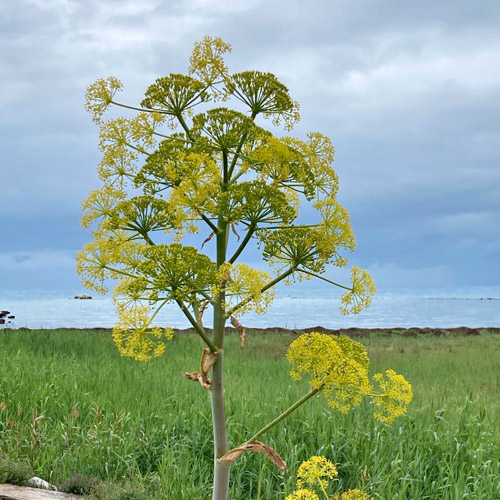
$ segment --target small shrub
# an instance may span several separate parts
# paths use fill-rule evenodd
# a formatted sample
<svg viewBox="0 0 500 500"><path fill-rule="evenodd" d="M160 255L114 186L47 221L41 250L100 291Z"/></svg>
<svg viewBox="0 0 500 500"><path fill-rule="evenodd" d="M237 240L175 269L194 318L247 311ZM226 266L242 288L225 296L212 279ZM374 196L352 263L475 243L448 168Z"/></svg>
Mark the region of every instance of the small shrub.
<svg viewBox="0 0 500 500"><path fill-rule="evenodd" d="M89 500L153 500L152 497L143 485L141 485L130 483L125 483L99 482L92 490Z"/></svg>
<svg viewBox="0 0 500 500"><path fill-rule="evenodd" d="M67 493L75 494L80 495L89 495L98 485L101 480L95 477L91 477L80 474L76 474L71 476L63 482L61 486L61 490Z"/></svg>
<svg viewBox="0 0 500 500"><path fill-rule="evenodd" d="M28 479L33 476L31 468L27 462L25 461L11 459L7 454L0 454L0 483L9 483L19 485L25 484Z"/></svg>

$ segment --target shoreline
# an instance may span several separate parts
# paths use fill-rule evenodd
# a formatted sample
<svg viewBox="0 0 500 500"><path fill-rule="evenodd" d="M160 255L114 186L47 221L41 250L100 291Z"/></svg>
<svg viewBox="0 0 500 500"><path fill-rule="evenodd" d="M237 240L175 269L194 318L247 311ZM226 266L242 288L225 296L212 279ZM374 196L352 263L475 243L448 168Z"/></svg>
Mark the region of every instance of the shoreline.
<svg viewBox="0 0 500 500"><path fill-rule="evenodd" d="M464 327L466 326L446 328L422 327L366 328L351 327L347 328L331 329L320 326L315 326L302 329L291 329L279 327L253 328L245 328L246 334L258 334L262 335L275 334L291 334L298 335L302 333L318 332L333 335L347 335L351 337L366 337L371 335L384 336L394 336L413 337L426 335L431 336L455 335L458 336L477 336L484 332L492 334L500 334L500 327ZM112 328L99 327L89 328L71 328L67 327L57 328L30 328L26 327L14 328L7 327L0 329L0 332L14 332L29 331L33 332L44 331L83 332L82 333L94 331L105 332L111 332ZM192 334L196 333L193 328L181 329L174 328L174 332L180 334ZM226 327L226 335L237 335L238 333L236 329L232 327ZM205 330L208 334L212 334L212 328L206 328Z"/></svg>

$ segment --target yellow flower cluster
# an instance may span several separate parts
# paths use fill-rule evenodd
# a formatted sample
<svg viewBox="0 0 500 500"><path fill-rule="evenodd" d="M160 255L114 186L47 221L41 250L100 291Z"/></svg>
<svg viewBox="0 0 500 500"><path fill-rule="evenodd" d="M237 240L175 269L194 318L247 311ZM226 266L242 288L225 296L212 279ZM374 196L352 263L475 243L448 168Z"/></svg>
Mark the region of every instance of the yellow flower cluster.
<svg viewBox="0 0 500 500"><path fill-rule="evenodd" d="M413 396L411 385L402 375L398 374L393 370L389 369L384 374L380 373L375 374L373 378L378 384L381 390L380 394L374 396L373 400L376 410L374 413L375 418L388 423L392 423L394 419L405 414L407 410L407 406L410 402Z"/></svg>
<svg viewBox="0 0 500 500"><path fill-rule="evenodd" d="M297 473L297 485L300 487L320 485L322 488L326 488L330 480L337 476L338 472L334 464L324 457L322 456L313 456L308 460L303 462L300 466Z"/></svg>
<svg viewBox="0 0 500 500"><path fill-rule="evenodd" d="M106 184L100 189L91 191L87 199L82 204L82 210L85 211L80 223L82 227L87 228L95 221L107 219L113 214L117 204L124 200L127 197L125 192L112 186Z"/></svg>
<svg viewBox="0 0 500 500"><path fill-rule="evenodd" d="M299 489L287 496L285 500L319 500L319 498L317 494L313 491L308 489Z"/></svg>
<svg viewBox="0 0 500 500"><path fill-rule="evenodd" d="M327 263L331 262L340 267L347 265L347 258L341 256L339 252L341 248L353 251L355 247L355 239L351 227L348 211L338 203L331 195L315 202L314 206L320 213L322 219L314 233L318 257Z"/></svg>
<svg viewBox="0 0 500 500"><path fill-rule="evenodd" d="M114 96L116 92L122 89L122 84L116 77L110 77L106 79L99 79L94 83L88 87L85 97L86 99L86 110L93 115L93 120L97 123L99 123L102 116L111 104Z"/></svg>
<svg viewBox="0 0 500 500"><path fill-rule="evenodd" d="M351 277L352 285L351 289L343 294L341 298L341 303L340 312L346 315L351 313L356 314L370 306L373 296L376 291L375 283L373 279L367 271L361 269L357 266L353 266L351 270Z"/></svg>
<svg viewBox="0 0 500 500"><path fill-rule="evenodd" d="M225 42L220 38L213 38L206 36L203 40L195 44L190 60L189 73L197 76L206 86L211 87L215 84L227 79L228 69L224 62L223 54L231 51L231 45ZM214 97L217 98L225 96L220 91L216 91Z"/></svg>
<svg viewBox="0 0 500 500"><path fill-rule="evenodd" d="M373 377L380 389L377 393L368 378L369 360L365 347L361 344L346 336L340 336L336 337L316 332L304 333L291 343L286 356L292 367L290 374L294 380L300 380L303 375L309 375L309 384L312 389L318 389L326 398L330 406L335 408L342 412L347 412L353 407L359 406L365 396L370 396L375 407L374 418L391 424L394 419L406 413L407 407L413 396L411 386L404 377L391 370L387 370L384 375L379 373Z"/></svg>
<svg viewBox="0 0 500 500"><path fill-rule="evenodd" d="M121 355L134 358L139 361L147 361L164 353L165 349L165 344L164 339L170 340L173 336L173 330L170 328L150 327L151 320L149 308L146 306L136 304L131 308L125 307L119 304L118 309L119 321L113 329L112 337Z"/></svg>
<svg viewBox="0 0 500 500"><path fill-rule="evenodd" d="M304 373L310 375L309 385L314 389L321 389L322 394L326 397L329 406L337 408L340 412L347 412L354 406L359 406L364 396L369 394L372 389L368 379L368 358L364 347L346 336L335 337L317 332L313 332L302 335L291 343L286 357L292 364L291 377L298 381Z"/></svg>
<svg viewBox="0 0 500 500"><path fill-rule="evenodd" d="M319 496L314 489L318 487L324 500L355 500L373 500L367 494L357 489L353 490L349 490L341 494L337 493L334 497L329 497L326 490L330 481L339 475L334 464L323 456L313 456L308 460L303 462L300 466L297 472L297 490L287 496L285 500L320 500Z"/></svg>
<svg viewBox="0 0 500 500"><path fill-rule="evenodd" d="M252 311L258 314L264 314L267 309L272 302L275 296L275 290L271 288L262 293L262 288L271 281L270 275L263 271L252 268L245 264L231 264L226 262L217 270L217 285L212 288L212 294L215 298L221 290L224 290L226 298L224 306L227 313L234 308L236 308L231 314L235 316L240 316L248 312Z"/></svg>
<svg viewBox="0 0 500 500"><path fill-rule="evenodd" d="M118 262L118 249L114 242L103 238L96 238L95 240L85 245L83 249L77 254L77 271L82 277L82 282L85 287L96 291L100 293L104 293L108 290L104 280L115 277L111 271L110 264Z"/></svg>
<svg viewBox="0 0 500 500"><path fill-rule="evenodd" d="M335 494L335 495L332 500L372 500L372 498L366 493L365 493L358 489L353 489L355 490L349 490L343 493L339 494L339 493Z"/></svg>

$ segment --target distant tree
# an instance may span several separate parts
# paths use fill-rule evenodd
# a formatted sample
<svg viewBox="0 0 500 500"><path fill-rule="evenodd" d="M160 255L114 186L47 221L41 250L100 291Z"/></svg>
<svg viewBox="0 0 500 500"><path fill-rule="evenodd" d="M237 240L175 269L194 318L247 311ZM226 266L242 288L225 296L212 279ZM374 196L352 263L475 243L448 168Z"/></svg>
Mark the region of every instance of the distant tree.
<svg viewBox="0 0 500 500"><path fill-rule="evenodd" d="M173 329L155 326L154 317L168 303L176 303L205 344L199 373L185 374L211 392L215 456L213 500L227 499L230 465L244 450L265 451L272 459L274 451L254 439L228 453L223 380L224 332L228 319L239 331L243 348L246 334L237 318L251 310L262 315L273 300L276 283L317 277L346 289L341 299L342 313L357 313L369 305L376 286L366 271L352 267L352 284L346 287L321 277L327 265L344 266L348 263L343 251L353 251L355 243L347 211L337 202L338 178L331 166L335 150L329 138L317 132L308 134L306 140L277 136L262 127L262 117L289 130L299 119L298 104L292 100L286 87L272 74L252 70L230 75L222 57L231 47L220 39L207 38L195 44L188 75L171 74L150 85L139 108L116 102L115 95L123 86L116 78L100 79L87 89L87 107L100 127L100 147L104 155L98 169L103 186L90 194L84 205L83 227L92 226L93 240L78 255L78 268L86 287L105 293L108 278L119 280L113 292L119 318L112 335L121 354L145 361L164 352L166 340L172 337ZM264 260L275 270L276 277L237 261L253 239ZM116 118L102 122L102 114L112 105L137 112L132 118ZM300 222L299 207L305 202L317 212L316 222ZM213 307L213 332L206 332L202 315L207 307ZM198 248L181 243L186 233L201 234ZM237 109L225 107L230 99ZM213 258L202 252L212 250Z"/></svg>

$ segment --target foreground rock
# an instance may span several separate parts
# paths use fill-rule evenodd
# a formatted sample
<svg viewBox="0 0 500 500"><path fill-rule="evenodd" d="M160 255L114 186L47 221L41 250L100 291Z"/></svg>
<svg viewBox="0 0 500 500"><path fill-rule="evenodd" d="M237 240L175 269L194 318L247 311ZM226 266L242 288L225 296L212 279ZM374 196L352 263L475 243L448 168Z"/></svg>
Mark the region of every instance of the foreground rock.
<svg viewBox="0 0 500 500"><path fill-rule="evenodd" d="M17 486L8 484L0 484L0 500L83 500L83 496L69 494L65 493L34 488Z"/></svg>
<svg viewBox="0 0 500 500"><path fill-rule="evenodd" d="M58 491L57 487L54 485L38 477L32 477L27 481L26 485L30 487L37 488L54 491Z"/></svg>

